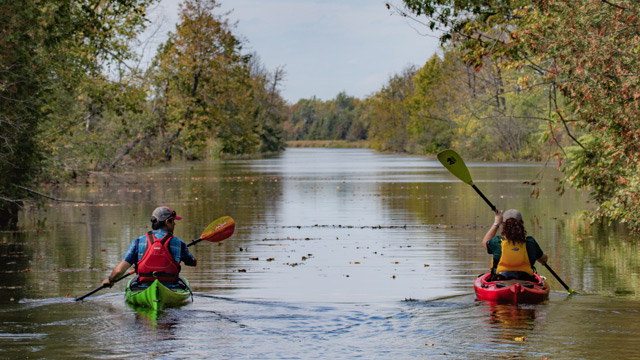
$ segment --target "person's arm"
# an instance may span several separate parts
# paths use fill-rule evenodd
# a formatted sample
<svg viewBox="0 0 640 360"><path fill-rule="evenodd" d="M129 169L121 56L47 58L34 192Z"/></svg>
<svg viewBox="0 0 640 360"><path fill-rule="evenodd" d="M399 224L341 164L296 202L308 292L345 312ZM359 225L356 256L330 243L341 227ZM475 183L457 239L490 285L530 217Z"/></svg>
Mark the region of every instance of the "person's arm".
<svg viewBox="0 0 640 360"><path fill-rule="evenodd" d="M548 262L548 257L543 251L537 242L532 236L528 236L527 239L527 250L529 254L533 255L540 264L544 265ZM533 266L535 264L535 260L531 265ZM533 247L529 248L529 244L533 245L531 246Z"/></svg>
<svg viewBox="0 0 640 360"><path fill-rule="evenodd" d="M482 244L486 251L487 248L487 242L494 237L495 237L500 226L502 224L503 212L504 211L500 210L495 214L494 223L485 235Z"/></svg>
<svg viewBox="0 0 640 360"><path fill-rule="evenodd" d="M548 260L548 256L545 254L544 254L539 258L536 260L543 265L545 265L546 264Z"/></svg>
<svg viewBox="0 0 640 360"><path fill-rule="evenodd" d="M113 269L109 277L102 282L102 285L109 287L113 286L115 280L119 279L127 270L131 265L129 262L123 260Z"/></svg>
<svg viewBox="0 0 640 360"><path fill-rule="evenodd" d="M185 265L190 266L196 266L197 264L197 260L193 254L189 251L187 245L183 242L185 241L181 241L181 260Z"/></svg>
<svg viewBox="0 0 640 360"><path fill-rule="evenodd" d="M138 258L138 239L133 240L129 246L122 260L112 271L111 275L101 283L105 286L111 287L113 286L113 282L121 277L133 263L136 263Z"/></svg>

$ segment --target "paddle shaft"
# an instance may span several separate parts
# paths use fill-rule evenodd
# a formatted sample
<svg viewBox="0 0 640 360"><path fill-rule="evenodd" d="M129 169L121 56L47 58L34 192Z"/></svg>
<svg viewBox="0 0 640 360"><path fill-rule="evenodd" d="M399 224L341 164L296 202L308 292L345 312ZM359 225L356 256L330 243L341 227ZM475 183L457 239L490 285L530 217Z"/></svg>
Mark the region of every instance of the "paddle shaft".
<svg viewBox="0 0 640 360"><path fill-rule="evenodd" d="M570 294L575 293L575 291L570 288L569 287L555 272L548 264L544 264L544 265L549 272L554 276L569 293Z"/></svg>
<svg viewBox="0 0 640 360"><path fill-rule="evenodd" d="M481 191L477 188L475 184L472 184L472 187L482 198L490 207L493 211L495 213L499 212L495 205L492 204Z"/></svg>
<svg viewBox="0 0 640 360"><path fill-rule="evenodd" d="M84 295L79 297L75 298L75 301L79 301L99 291L104 288L109 287L106 285L102 285ZM125 278L134 273L135 273L135 270L131 270L114 281L111 283L113 284Z"/></svg>

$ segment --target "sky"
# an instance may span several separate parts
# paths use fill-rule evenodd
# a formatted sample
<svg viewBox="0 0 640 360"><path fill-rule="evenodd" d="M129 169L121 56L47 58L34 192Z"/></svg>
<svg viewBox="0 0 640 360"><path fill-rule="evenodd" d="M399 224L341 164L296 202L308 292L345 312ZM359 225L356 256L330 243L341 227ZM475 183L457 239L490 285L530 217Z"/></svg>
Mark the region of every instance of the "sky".
<svg viewBox="0 0 640 360"><path fill-rule="evenodd" d="M393 75L401 73L404 68L411 65L422 66L435 53L441 53L437 36L424 26L388 10L384 0L219 0L218 15L231 11L227 18L236 24L234 34L245 40L244 52L256 52L265 68L272 71L278 67L284 67L285 75L280 94L292 105L302 98L309 99L313 97L326 101L334 98L341 92L362 99L380 90ZM151 23L145 37L150 40L145 48L147 58L152 57L157 45L166 40L166 33L174 30L178 18L180 0L162 0L150 12Z"/></svg>

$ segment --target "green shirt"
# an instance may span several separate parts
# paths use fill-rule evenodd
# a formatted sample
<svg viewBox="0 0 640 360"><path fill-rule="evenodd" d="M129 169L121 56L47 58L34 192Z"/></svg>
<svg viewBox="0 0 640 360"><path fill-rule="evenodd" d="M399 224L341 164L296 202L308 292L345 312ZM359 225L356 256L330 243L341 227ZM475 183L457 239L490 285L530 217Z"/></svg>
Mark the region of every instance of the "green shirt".
<svg viewBox="0 0 640 360"><path fill-rule="evenodd" d="M500 260L502 253L502 248L501 244L502 238L501 236L495 236L487 242L487 250L489 254L493 254L493 261L492 268L494 271ZM526 236L526 248L529 260L532 267L533 268L536 260L543 256L544 254L539 245L536 241L532 236Z"/></svg>

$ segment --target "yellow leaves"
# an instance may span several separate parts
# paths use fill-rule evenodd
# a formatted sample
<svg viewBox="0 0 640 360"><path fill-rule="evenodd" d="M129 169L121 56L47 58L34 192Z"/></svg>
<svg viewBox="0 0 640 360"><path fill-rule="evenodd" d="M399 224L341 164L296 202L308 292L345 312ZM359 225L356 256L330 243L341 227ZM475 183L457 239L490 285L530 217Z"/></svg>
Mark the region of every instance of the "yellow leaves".
<svg viewBox="0 0 640 360"><path fill-rule="evenodd" d="M528 87L532 84L533 78L529 75L528 75L518 78L517 83L517 85L524 88Z"/></svg>
<svg viewBox="0 0 640 360"><path fill-rule="evenodd" d="M515 337L514 340L520 342L525 342L526 340L526 336L522 336L520 337Z"/></svg>

